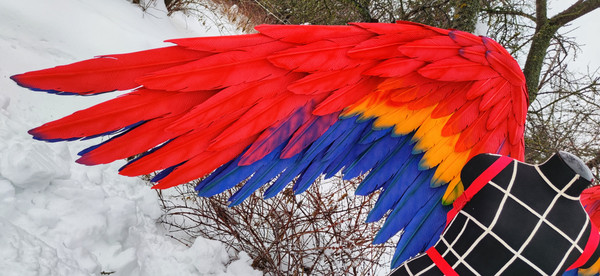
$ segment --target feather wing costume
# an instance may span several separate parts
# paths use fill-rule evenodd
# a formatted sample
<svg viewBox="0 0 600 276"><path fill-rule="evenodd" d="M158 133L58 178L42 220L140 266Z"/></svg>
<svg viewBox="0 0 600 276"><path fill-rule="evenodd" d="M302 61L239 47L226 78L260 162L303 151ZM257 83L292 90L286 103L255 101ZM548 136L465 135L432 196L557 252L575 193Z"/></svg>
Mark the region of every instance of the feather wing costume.
<svg viewBox="0 0 600 276"><path fill-rule="evenodd" d="M263 185L270 185L263 195L271 198L292 182L295 193L304 192L319 176L329 177L341 171L346 179L368 174L355 192L363 196L380 190L379 198L366 221L386 220L373 242L382 243L404 228L392 263L393 267L432 244L443 229L448 204L464 191L458 174L469 158L480 153L498 153L522 160L524 155L524 126L528 102L524 77L517 62L497 43L490 39L455 30L446 30L409 22L393 23L356 23L345 26L296 26L260 25L255 34L169 40L174 46L126 54L106 55L68 65L16 75L11 78L26 88L61 94L91 95L117 90L132 90L126 94L31 130L34 138L49 141L72 140L114 134L109 140L81 152L78 162L89 166L140 155L119 170L121 175L136 176L157 172L154 188L163 189L206 176L196 189L201 197L215 195L245 180L245 184L229 199L232 205L238 204Z"/></svg>

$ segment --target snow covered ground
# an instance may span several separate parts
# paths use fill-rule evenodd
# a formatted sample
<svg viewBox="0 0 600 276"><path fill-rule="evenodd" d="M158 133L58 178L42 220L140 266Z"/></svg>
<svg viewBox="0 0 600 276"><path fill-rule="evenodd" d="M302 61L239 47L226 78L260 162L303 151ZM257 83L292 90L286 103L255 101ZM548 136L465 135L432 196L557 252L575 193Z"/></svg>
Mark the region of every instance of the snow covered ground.
<svg viewBox="0 0 600 276"><path fill-rule="evenodd" d="M224 34L210 20L204 25L182 15L168 18L164 6L151 7L146 12L124 0L22 0L16 1L0 0L0 275L262 275L250 267L247 255L234 256L219 242L199 238L191 247L187 247L166 236L156 221L161 213L155 192L139 179L117 176L116 171L122 164L88 167L74 163L72 158L77 152L93 143L50 144L33 140L27 133L28 129L114 96L109 93L98 97L85 97L59 96L30 91L17 86L8 78L15 74L90 58L96 55L126 52L164 46L163 40L170 38ZM229 30L234 30L233 26L225 26Z"/></svg>

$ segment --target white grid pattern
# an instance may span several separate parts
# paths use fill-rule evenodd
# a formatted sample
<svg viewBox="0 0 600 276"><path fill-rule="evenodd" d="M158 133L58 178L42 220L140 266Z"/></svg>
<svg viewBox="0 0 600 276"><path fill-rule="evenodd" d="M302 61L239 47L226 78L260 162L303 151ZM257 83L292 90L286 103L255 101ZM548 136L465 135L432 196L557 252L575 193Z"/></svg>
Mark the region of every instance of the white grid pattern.
<svg viewBox="0 0 600 276"><path fill-rule="evenodd" d="M513 161L513 169L510 181L506 189L491 181L487 185L493 187L503 193L503 197L496 212L492 221L489 226L483 224L471 215L462 210L458 213L466 217L466 220L462 226L461 230L451 243L446 240L443 234L438 243L443 242L447 249L441 255L446 259L447 254L453 254L458 260L451 265L454 270L462 264L475 275L481 275L478 271L468 264L465 260L468 256L486 236L491 236L500 243L514 255L511 258L495 275L501 274L517 259L521 260L534 269L541 275L548 275L548 273L526 258L521 255L543 224L547 225L571 244L571 245L560 262L551 274L555 276L564 265L572 251L576 250L582 253L584 249L578 244L589 225L589 218L587 216L584 224L575 240L574 240L549 221L546 218L555 205L559 198L564 198L578 201L580 198L571 196L565 193L580 176L576 175L564 188L560 189L550 182L542 172L538 166L534 166L537 172L542 178L556 193L553 199L542 215L540 214L515 196L510 193L516 178L517 167L520 162ZM492 231L498 220L508 198L517 203L539 219L533 230L529 235L525 242L517 249L513 248L499 236ZM475 225L485 231L477 238L464 254L460 255L453 248L468 227L474 227ZM418 276L427 272L435 266L435 263L429 266L415 274L410 270L407 262L402 265L410 275ZM446 230L451 228L455 220L451 221Z"/></svg>
<svg viewBox="0 0 600 276"><path fill-rule="evenodd" d="M589 219L587 219L578 236L576 241L573 240L566 234L553 224L546 220L546 217L553 208L557 200L562 197L577 201L579 199L563 193L580 177L577 175L561 190L555 187L544 175L540 170L538 166L534 166L539 174L550 187L557 192L551 203L546 209L542 215L538 213L529 206L510 193L516 177L517 167L518 162L513 162L513 170L510 182L506 190L495 183L491 181L487 184L497 189L504 194L499 207L492 221L488 227L484 225L472 216L462 210L459 213L467 217L467 221L471 221L484 230L480 237L476 240L462 256L458 254L451 248L460 237L464 229L461 232L455 239L453 244L448 245L446 240L442 236L441 240L446 244L448 249L441 255L444 256L451 252L458 257L458 261L451 266L455 268L460 264L464 265L472 272L477 275L479 274L463 260L477 247L477 246L484 237L489 235L493 237L512 253L515 255L497 272L497 275L504 271L518 258L526 263L542 275L549 275L528 259L521 255L524 250L531 241L543 223L550 226L554 230L570 242L575 245L570 248L569 253L575 248L581 252L584 251L577 243L587 228ZM495 234L492 230L501 214L506 201L509 197L534 215L540 219L527 239L517 251L507 244L502 238ZM569 254L565 254L560 264L552 274L556 274L560 268L565 262Z"/></svg>
<svg viewBox="0 0 600 276"><path fill-rule="evenodd" d="M431 264L431 265L427 267L423 270L416 274L415 276L420 276L427 272L431 269L435 267L435 264Z"/></svg>
<svg viewBox="0 0 600 276"><path fill-rule="evenodd" d="M408 266L404 266L409 276L414 276L414 274L413 274Z"/></svg>

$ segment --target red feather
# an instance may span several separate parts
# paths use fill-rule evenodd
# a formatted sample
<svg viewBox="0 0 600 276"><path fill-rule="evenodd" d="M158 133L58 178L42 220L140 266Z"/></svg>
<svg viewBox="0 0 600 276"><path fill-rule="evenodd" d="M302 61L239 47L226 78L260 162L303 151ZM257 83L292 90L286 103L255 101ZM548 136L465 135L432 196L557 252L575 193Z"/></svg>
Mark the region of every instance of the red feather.
<svg viewBox="0 0 600 276"><path fill-rule="evenodd" d="M526 117L528 102L529 98L525 86L512 86L511 93L511 97L513 105L514 118L513 119L523 124L525 120L523 119Z"/></svg>
<svg viewBox="0 0 600 276"><path fill-rule="evenodd" d="M589 214L594 226L600 225L600 186L594 186L583 191L581 195L581 202L584 207Z"/></svg>
<svg viewBox="0 0 600 276"><path fill-rule="evenodd" d="M488 131L472 149L470 155L469 159L475 155L482 152L489 153L501 153L505 155L510 155L516 157L512 151L511 146L506 142L507 136L507 125L506 120L500 124L494 130Z"/></svg>
<svg viewBox="0 0 600 276"><path fill-rule="evenodd" d="M359 65L361 61L353 60L347 55L347 51L353 47L359 42L373 36L369 34L364 35L335 38L319 41L308 44L291 48L271 54L268 58L270 62L279 67L298 72L309 72L335 70L339 70Z"/></svg>
<svg viewBox="0 0 600 276"><path fill-rule="evenodd" d="M393 34L400 34L405 38L400 41L411 41L441 34L447 34L450 32L447 30L438 28L417 23L406 21L399 21L396 24L392 23L352 23L352 25L361 27L369 31L380 35Z"/></svg>
<svg viewBox="0 0 600 276"><path fill-rule="evenodd" d="M258 33L256 34L251 34L227 36L207 37L201 37L177 39L168 40L165 42L170 42L189 49L214 53L218 53L231 51L249 47L251 46L258 47L262 47L263 45L267 45L276 39Z"/></svg>
<svg viewBox="0 0 600 276"><path fill-rule="evenodd" d="M448 90L440 89L442 85L439 83L429 81L427 82L394 90L390 98L391 101L397 103L406 103L410 102L415 103L420 102L414 106L410 106L409 109L413 110L420 109L419 107L424 107L423 103L442 99L451 89ZM419 100L424 99L423 102ZM425 105L429 107L429 104Z"/></svg>
<svg viewBox="0 0 600 276"><path fill-rule="evenodd" d="M458 30L453 30L448 33L449 37L459 45L466 47L477 45L481 45L482 41L482 37L477 36L470 33Z"/></svg>
<svg viewBox="0 0 600 276"><path fill-rule="evenodd" d="M277 41L259 47L249 47L213 55L196 61L156 72L138 79L137 81L146 87L153 89L176 91L184 91L207 90L218 89L247 82L265 79L269 79L285 75L288 71L274 66L266 60L266 56L274 51L288 48L290 44Z"/></svg>
<svg viewBox="0 0 600 276"><path fill-rule="evenodd" d="M152 187L154 189L164 189L188 182L203 176L211 172L219 167L242 153L246 147L256 140L256 135L247 138L239 143L236 144L221 151L208 151L201 153L175 169L175 170Z"/></svg>
<svg viewBox="0 0 600 276"><path fill-rule="evenodd" d="M418 60L431 62L452 57L457 55L459 50L461 47L454 42L450 37L439 35L438 36L430 37L406 43L399 47L401 53L407 56Z"/></svg>
<svg viewBox="0 0 600 276"><path fill-rule="evenodd" d="M466 97L468 100L472 100L486 94L494 94L494 90L500 85L506 82L503 78L497 76L496 78L480 80L473 83L473 84L467 92Z"/></svg>
<svg viewBox="0 0 600 276"><path fill-rule="evenodd" d="M510 82L511 84L516 85L521 85L525 82L525 78L519 66L516 61L512 58L508 52L496 42L488 38L482 38L483 42L489 51L486 52L486 57L491 67Z"/></svg>
<svg viewBox="0 0 600 276"><path fill-rule="evenodd" d="M508 132L510 140L509 140L512 145L516 145L520 143L523 138L524 129L524 125L521 121L517 121L516 119L508 117L510 118L506 121L508 121L509 127L509 132Z"/></svg>
<svg viewBox="0 0 600 276"><path fill-rule="evenodd" d="M418 70L419 73L425 77L442 81L458 81L481 80L497 77L498 73L489 67L484 65L473 62L458 56L456 56L434 62Z"/></svg>
<svg viewBox="0 0 600 276"><path fill-rule="evenodd" d="M290 116L294 111L301 108L309 102L311 97L303 95L296 95L289 92L283 93L272 99L266 99L258 103L249 110L213 140L209 150L222 150L227 147L231 146L251 136L259 133L271 126L277 124L280 120L284 120Z"/></svg>
<svg viewBox="0 0 600 276"><path fill-rule="evenodd" d="M425 108L438 103L447 97L453 91L459 89L464 84L448 84L444 85L436 84L428 85L429 92L427 93L427 87L421 88L421 92L428 94L420 99L417 99L411 102L407 103L407 106L412 110L417 110Z"/></svg>
<svg viewBox="0 0 600 276"><path fill-rule="evenodd" d="M150 154L146 155L123 167L120 172L121 175L131 176L135 176L147 174L176 165L206 151L212 139L218 135L224 128L224 126L220 127L208 132L199 130L193 131L179 136L155 150Z"/></svg>
<svg viewBox="0 0 600 276"><path fill-rule="evenodd" d="M367 35L372 35L371 33L362 28L358 28L352 25L346 26L333 26L311 25L288 25L284 28L279 25L260 25L255 27L256 30L262 34L281 41L302 44L308 44L313 42L335 38L346 37L357 37Z"/></svg>
<svg viewBox="0 0 600 276"><path fill-rule="evenodd" d="M111 100L74 113L61 119L47 123L30 131L31 134L42 139L68 139L76 137L85 137L98 135L104 133L118 130L133 125L142 121L153 119L163 116L176 114L184 112L210 97L214 92L209 91L190 93L177 93L171 92L150 90L142 88L130 93Z"/></svg>
<svg viewBox="0 0 600 276"><path fill-rule="evenodd" d="M165 130L168 126L182 116L180 115L154 119L143 124L121 135L115 137L98 147L82 155L76 162L81 164L90 165L103 164L112 162L116 160L128 158L146 151L170 139L172 139L182 134L175 132Z"/></svg>
<svg viewBox="0 0 600 276"><path fill-rule="evenodd" d="M442 136L450 136L461 132L468 126L476 120L480 114L479 106L480 102L480 98L476 100L467 102L458 109L450 118L445 125L442 130Z"/></svg>
<svg viewBox="0 0 600 276"><path fill-rule="evenodd" d="M425 65L425 62L413 59L403 58L391 58L380 63L365 71L364 74L367 75L385 77L401 77L413 72L418 69Z"/></svg>
<svg viewBox="0 0 600 276"><path fill-rule="evenodd" d="M367 64L344 70L332 71L316 72L305 77L291 84L288 88L291 91L297 94L312 95L326 92L330 92L349 85L354 85L364 78L361 73L373 65L371 64Z"/></svg>
<svg viewBox="0 0 600 276"><path fill-rule="evenodd" d="M217 123L211 124L211 128L193 130L177 137L168 143L161 146L150 154L146 155L127 165L121 169L120 174L130 176L134 176L148 174L158 170L167 168L181 163L205 151L211 143L214 138L221 134L224 129L230 125L246 111L244 110L237 110L224 117Z"/></svg>
<svg viewBox="0 0 600 276"><path fill-rule="evenodd" d="M149 73L183 64L206 57L209 53L189 50L174 46L125 54L107 55L67 65L17 75L12 77L19 85L49 91L75 93L83 95L87 95L116 90L128 90L139 86L136 79Z"/></svg>
<svg viewBox="0 0 600 276"><path fill-rule="evenodd" d="M460 56L474 62L479 63L485 65L489 65L489 62L487 61L485 53L486 53L487 49L484 45L472 45L474 46L469 46L461 48L459 51Z"/></svg>
<svg viewBox="0 0 600 276"><path fill-rule="evenodd" d="M350 58L361 59L367 59L386 60L390 58L403 56L402 55L397 47L407 40L407 36L399 34L389 34L387 35L379 35L366 40L360 43L348 51L348 55ZM410 41L415 38L410 38Z"/></svg>
<svg viewBox="0 0 600 276"><path fill-rule="evenodd" d="M504 100L505 101L511 100L507 96L510 95L511 89L511 84L505 82L494 88L494 91L489 92L483 95L481 103L479 108L481 111L485 111L494 106L499 102Z"/></svg>
<svg viewBox="0 0 600 276"><path fill-rule="evenodd" d="M286 87L292 82L303 76L302 74L288 74L286 76L274 79L251 82L229 87L224 89L201 104L195 107L179 120L172 124L169 129L191 129L217 121L234 111L248 109L264 99L272 98L287 91Z"/></svg>
<svg viewBox="0 0 600 276"><path fill-rule="evenodd" d="M303 108L298 110L292 115L264 131L244 154L238 164L242 166L249 165L261 159L271 152L277 147L287 140L295 131L307 121L316 119L317 116L312 116L310 113L310 108Z"/></svg>
<svg viewBox="0 0 600 276"><path fill-rule="evenodd" d="M354 85L349 85L335 91L327 98L317 105L317 106L313 112L314 115L323 116L340 111L373 92L382 79L371 77L362 79L361 81Z"/></svg>
<svg viewBox="0 0 600 276"><path fill-rule="evenodd" d="M490 112L485 112L476 117L475 121L466 128L460 135L455 147L456 152L461 152L472 148L486 135L488 131L486 127L486 124L490 115Z"/></svg>
<svg viewBox="0 0 600 276"><path fill-rule="evenodd" d="M337 113L334 113L323 116L314 116L298 129L291 138L287 145L284 149L281 154L281 158L285 159L290 158L297 154L304 149L309 145L320 137L331 126L336 122L339 114Z"/></svg>
<svg viewBox="0 0 600 276"><path fill-rule="evenodd" d="M509 114L512 108L511 104L513 103L509 100L506 100L496 105L491 109L490 113L490 117L488 120L486 127L488 130L492 130L496 128L499 124L508 120L509 118Z"/></svg>
<svg viewBox="0 0 600 276"><path fill-rule="evenodd" d="M456 89L453 91L436 106L432 113L432 118L440 118L445 117L452 114L462 106L467 103L468 100L466 96L466 91L472 86L468 84L464 84L461 88Z"/></svg>

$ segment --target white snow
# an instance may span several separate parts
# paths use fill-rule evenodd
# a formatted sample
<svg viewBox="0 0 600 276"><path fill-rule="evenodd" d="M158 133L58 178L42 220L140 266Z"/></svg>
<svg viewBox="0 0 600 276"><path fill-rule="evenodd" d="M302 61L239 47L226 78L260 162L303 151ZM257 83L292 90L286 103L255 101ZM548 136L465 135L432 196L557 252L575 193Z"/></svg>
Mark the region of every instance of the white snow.
<svg viewBox="0 0 600 276"><path fill-rule="evenodd" d="M127 52L169 45L161 41L172 38L227 34L220 31L213 19L204 24L182 15L167 17L164 5L160 3L144 12L138 7L124 0L20 0L16 1L0 0L0 275L182 275L262 275L250 267L251 260L245 253L235 254L228 251L222 243L198 238L190 248L168 237L156 222L161 213L156 194L140 179L117 176L116 171L122 164L87 167L74 163L72 157L83 148L92 145L93 141L51 144L33 140L27 133L28 129L115 96L109 93L96 97L79 97L50 95L21 88L9 79L11 75L86 59L96 55ZM226 25L228 32L236 28Z"/></svg>

